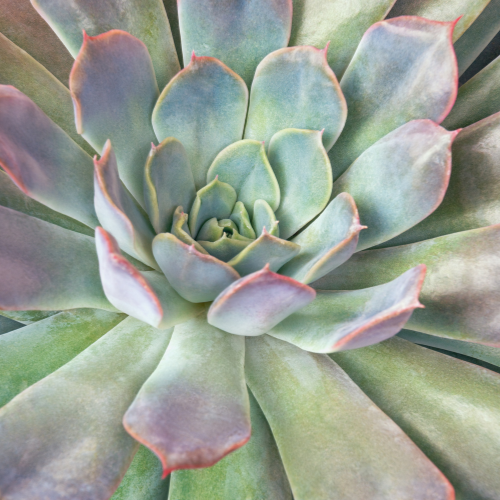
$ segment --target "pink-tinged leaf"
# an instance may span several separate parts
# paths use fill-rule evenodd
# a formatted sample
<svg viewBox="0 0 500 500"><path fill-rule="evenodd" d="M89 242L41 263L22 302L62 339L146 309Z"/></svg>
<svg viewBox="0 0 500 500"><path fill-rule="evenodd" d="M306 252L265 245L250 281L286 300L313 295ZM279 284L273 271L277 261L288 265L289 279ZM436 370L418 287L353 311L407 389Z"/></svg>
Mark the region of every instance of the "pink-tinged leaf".
<svg viewBox="0 0 500 500"><path fill-rule="evenodd" d="M408 16L376 23L365 33L340 83L349 111L344 130L329 154L335 179L346 170L361 153L385 135L411 120L427 118L439 124L447 116L456 98L458 77L456 60L451 40L454 23L444 23Z"/></svg>
<svg viewBox="0 0 500 500"><path fill-rule="evenodd" d="M124 31L114 30L95 37L85 36L70 76L70 88L74 104L77 131L101 154L106 142L110 138L116 153L120 175L127 189L143 205L143 169L149 153L151 143L156 139L151 123L151 116L158 94L158 89L152 64L147 48L141 41Z"/></svg>
<svg viewBox="0 0 500 500"><path fill-rule="evenodd" d="M153 242L153 252L161 269L174 289L184 298L191 302L199 303L212 301L228 286L240 278L239 274L229 265L212 256L197 251L194 246L189 246L170 233L165 233L156 236Z"/></svg>
<svg viewBox="0 0 500 500"><path fill-rule="evenodd" d="M123 250L154 268L158 267L152 254L151 246L155 233L146 215L138 205L134 198L124 188L119 176L115 154L110 141L106 141L101 160L94 159L94 200L97 216L101 225L115 237Z"/></svg>
<svg viewBox="0 0 500 500"><path fill-rule="evenodd" d="M20 91L12 87L0 85L0 164L20 190L29 196L53 209L78 220L91 227L95 227L98 223L93 205L92 186L92 159L61 129L44 114L42 110Z"/></svg>
<svg viewBox="0 0 500 500"><path fill-rule="evenodd" d="M288 45L292 21L292 0L248 0L244 2L229 0L178 0L180 30L184 62L187 66L193 51L200 56L210 56L220 60L243 78L250 88L256 67L263 58L270 53Z"/></svg>
<svg viewBox="0 0 500 500"><path fill-rule="evenodd" d="M267 333L272 336L291 343L307 351L326 353L360 348L386 340L399 332L408 320L415 308L423 307L417 299L425 276L425 265L420 265L408 271L389 283L362 290L330 292L318 291L316 298L313 302L284 320Z"/></svg>
<svg viewBox="0 0 500 500"><path fill-rule="evenodd" d="M19 500L47 499L106 500L113 494L139 446L126 432L121 423L123 415L142 385L158 364L169 342L171 331L160 331L132 318L127 318L67 364L21 393L0 410L0 439L2 443L0 458L0 489L3 497Z"/></svg>
<svg viewBox="0 0 500 500"><path fill-rule="evenodd" d="M100 274L104 291L109 301L118 309L157 328L165 329L187 320L200 311L199 307L192 303L185 300L177 294L162 274L154 271L140 272L122 256L115 239L99 226L96 230L96 243L99 260Z"/></svg>
<svg viewBox="0 0 500 500"><path fill-rule="evenodd" d="M161 0L108 0L104 2L100 0L30 0L34 7L52 28L71 54L76 58L84 39L82 33L83 29L90 35L95 36L114 29L122 30L141 40L147 48L151 57L159 87L163 88L168 82L180 69L179 62L175 49L168 20Z"/></svg>
<svg viewBox="0 0 500 500"><path fill-rule="evenodd" d="M368 228L360 234L357 251L371 247L388 240L410 228L432 213L442 201L448 186L451 170L451 145L458 132L449 132L429 120L414 120L391 132L364 151L349 168L333 185L332 192L334 196L342 192L348 192L356 201L361 221Z"/></svg>
<svg viewBox="0 0 500 500"><path fill-rule="evenodd" d="M324 211L307 227L290 241L300 246L300 251L296 257L279 269L280 273L302 282L308 284L320 278L345 262L354 252L358 242L359 232L367 227L360 225L359 217L355 202L348 193L341 193L331 201Z"/></svg>
<svg viewBox="0 0 500 500"><path fill-rule="evenodd" d="M277 444L295 500L366 500L454 500L453 489L446 478L397 425L368 398L340 367L325 355L309 353L290 344L265 335L257 338L247 338L245 366L247 382L265 415Z"/></svg>
<svg viewBox="0 0 500 500"><path fill-rule="evenodd" d="M211 466L230 452L244 445L250 437L250 423L249 404L244 375L245 342L243 338L227 334L207 324L205 317L199 317L176 327L170 343L159 365L142 387L123 419L125 428L132 436L155 452L161 460L165 478L172 470Z"/></svg>
<svg viewBox="0 0 500 500"><path fill-rule="evenodd" d="M406 325L409 329L440 336L500 347L499 305L500 301L500 259L497 254L500 243L500 224L488 227L460 232L407 245L360 252L351 257L344 265L336 269L313 284L315 289L332 290L350 290L376 286L396 277L409 268L421 264L427 265L427 275L419 298L425 309L416 310Z"/></svg>
<svg viewBox="0 0 500 500"><path fill-rule="evenodd" d="M85 307L115 310L105 297L101 284L94 239L12 210L0 206L0 273L2 277L0 281L0 309L13 310L59 310Z"/></svg>
<svg viewBox="0 0 500 500"><path fill-rule="evenodd" d="M221 150L242 138L247 109L248 89L240 77L217 59L209 57L197 57L194 53L189 64L171 80L162 92L153 111L153 126L159 142L168 137L174 137L182 143L186 150L193 173L195 184L197 190L205 186L207 172L212 162Z"/></svg>
<svg viewBox="0 0 500 500"><path fill-rule="evenodd" d="M332 147L343 129L346 120L347 110L346 102L337 80L326 59L328 45L322 51L309 46L286 48L273 52L262 61L257 68L251 91L247 122L245 128L245 138L269 143L272 137L281 130L290 128L323 131L322 140L327 151Z"/></svg>
<svg viewBox="0 0 500 500"><path fill-rule="evenodd" d="M212 304L208 312L208 322L212 325L225 331L238 335L255 336L264 334L288 316L302 308L315 299L316 292L311 288L290 278L269 271L269 264L264 269L242 278L235 282L221 293Z"/></svg>

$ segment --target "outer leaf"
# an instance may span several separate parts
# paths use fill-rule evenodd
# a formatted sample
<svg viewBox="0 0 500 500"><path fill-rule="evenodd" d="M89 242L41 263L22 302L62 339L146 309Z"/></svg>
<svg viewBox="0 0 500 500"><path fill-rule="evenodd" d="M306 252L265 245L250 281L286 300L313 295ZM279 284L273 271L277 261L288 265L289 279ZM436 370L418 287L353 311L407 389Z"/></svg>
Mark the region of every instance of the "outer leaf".
<svg viewBox="0 0 500 500"><path fill-rule="evenodd" d="M162 480L162 469L160 461L157 458L147 447L140 446L118 488L110 500L165 500L168 498L169 480Z"/></svg>
<svg viewBox="0 0 500 500"><path fill-rule="evenodd" d="M44 498L86 500L104 500L110 497L130 464L138 445L125 431L121 425L122 416L138 390L157 365L170 339L171 331L160 331L129 317L70 362L22 393L0 410L0 435L2 439L2 453L0 457L0 492L17 500Z"/></svg>
<svg viewBox="0 0 500 500"><path fill-rule="evenodd" d="M245 138L269 142L273 136L281 130L290 128L316 130L325 130L322 139L326 150L330 149L340 134L346 120L347 110L346 103L337 80L326 59L327 46L323 51L308 46L285 48L274 52L265 58L258 66L252 86L248 115L245 131Z"/></svg>
<svg viewBox="0 0 500 500"><path fill-rule="evenodd" d="M332 173L329 160L321 141L322 133L317 131L287 129L279 132L273 136L269 146L269 159L281 189L281 204L275 214L280 223L280 234L283 239L287 239L324 209L329 200L332 186Z"/></svg>
<svg viewBox="0 0 500 500"><path fill-rule="evenodd" d="M387 17L392 18L400 16L417 16L435 21L448 22L455 21L458 17L459 19L453 32L453 42L456 42L472 24L490 2L490 0L440 0L436 1L428 0L397 0Z"/></svg>
<svg viewBox="0 0 500 500"><path fill-rule="evenodd" d="M196 195L194 181L185 150L181 143L174 138L167 138L157 147L153 145L145 166L144 195L146 209L152 224L157 233L168 231L172 225L175 209L180 206L188 213Z"/></svg>
<svg viewBox="0 0 500 500"><path fill-rule="evenodd" d="M0 171L0 205L26 214L62 227L74 231L87 235L93 236L94 232L90 227L71 218L53 210L29 197L22 192L13 182L5 172Z"/></svg>
<svg viewBox="0 0 500 500"><path fill-rule="evenodd" d="M212 256L200 253L192 246L188 246L171 234L165 233L156 236L153 242L153 252L160 267L170 283L179 294L187 300L197 303L212 301L229 285L240 278L239 274L230 266Z"/></svg>
<svg viewBox="0 0 500 500"><path fill-rule="evenodd" d="M427 265L427 277L419 297L425 308L415 312L407 325L409 329L459 340L471 341L493 346L500 346L500 332L497 321L500 292L497 276L500 271L500 261L497 256L500 239L500 224L483 228L457 233L407 245L385 249L364 251L355 255L345 264L314 283L314 288L336 290L357 289L381 284L414 266L421 263Z"/></svg>
<svg viewBox="0 0 500 500"><path fill-rule="evenodd" d="M13 85L31 99L58 125L67 133L87 152L92 153L93 149L88 144L76 131L73 115L73 107L69 90L38 62L0 33L0 84Z"/></svg>
<svg viewBox="0 0 500 500"><path fill-rule="evenodd" d="M187 320L200 311L198 307L180 297L170 285L163 275L154 271L141 273L121 255L117 242L112 236L101 228L96 228L96 243L99 260L99 268L104 291L109 301L118 309L157 328L165 329Z"/></svg>
<svg viewBox="0 0 500 500"><path fill-rule="evenodd" d="M169 500L177 500L207 498L222 500L246 499L291 500L291 491L279 455L277 448L266 420L253 396L249 393L252 430L252 436L246 445L227 456L211 468L176 471L172 475Z"/></svg>
<svg viewBox="0 0 500 500"><path fill-rule="evenodd" d="M72 57L48 25L33 8L28 0L4 0L2 4L2 15L0 19L0 32L29 54L63 83L66 86L73 61Z"/></svg>
<svg viewBox="0 0 500 500"><path fill-rule="evenodd" d="M215 178L213 181L198 191L191 210L189 222L189 228L192 236L196 238L199 230L206 221L214 217L217 219L228 219L237 200L236 192L232 186L226 183L222 182Z"/></svg>
<svg viewBox="0 0 500 500"><path fill-rule="evenodd" d="M313 289L294 280L271 272L268 264L262 270L249 275L233 283L218 296L212 304L208 312L208 323L227 332L239 335L252 336L261 335L268 331L281 321L314 300L316 293Z"/></svg>
<svg viewBox="0 0 500 500"><path fill-rule="evenodd" d="M459 69L459 73L462 74L485 48L497 33L500 28L500 0L491 0L473 24L455 45Z"/></svg>
<svg viewBox="0 0 500 500"><path fill-rule="evenodd" d="M347 191L355 200L362 220L368 227L360 236L357 251L362 250L386 241L408 229L432 213L442 201L447 189L451 171L451 144L457 132L448 132L430 120L414 120L400 127L387 135L368 148L333 185L332 196Z"/></svg>
<svg viewBox="0 0 500 500"><path fill-rule="evenodd" d="M300 251L300 245L281 239L270 234L264 229L261 236L252 242L236 256L228 262L242 277L258 271L268 264L271 271L276 272L287 262L295 257Z"/></svg>
<svg viewBox="0 0 500 500"><path fill-rule="evenodd" d="M181 141L186 150L193 173L196 189L202 188L206 183L206 176L209 166L220 151L242 137L246 114L248 95L248 90L242 79L217 59L206 57L197 57L193 54L190 63L178 74L172 80L162 92L153 112L153 126L159 141L169 137L174 137Z"/></svg>
<svg viewBox="0 0 500 500"><path fill-rule="evenodd" d="M276 219L276 217L272 209L266 201L261 199L257 199L254 205L253 210L252 226L256 234L261 234L265 231L274 236L279 237L280 233L279 223Z"/></svg>
<svg viewBox="0 0 500 500"><path fill-rule="evenodd" d="M44 311L36 310L16 311L12 311L0 310L0 315L4 317L12 319L21 323L25 325L29 325L50 317L60 312L61 311Z"/></svg>
<svg viewBox="0 0 500 500"><path fill-rule="evenodd" d="M364 33L372 24L383 19L396 0L351 0L347 3L343 0L330 0L326 2L322 0L293 0L293 20L290 46L307 45L312 45L318 48L323 48L327 43L331 43L330 49L328 53L328 63L338 77L342 76L352 57Z"/></svg>
<svg viewBox="0 0 500 500"><path fill-rule="evenodd" d="M161 0L108 0L104 3L99 0L31 0L32 4L53 29L72 55L76 57L84 41L82 30L93 36L98 35L113 29L119 29L127 32L144 42L151 56L159 85L162 89L168 82L180 69L167 17Z"/></svg>
<svg viewBox="0 0 500 500"><path fill-rule="evenodd" d="M120 176L125 185L136 199L143 205L143 173L142 168L148 156L150 145L155 139L151 123L151 115L158 93L153 66L146 47L140 40L125 32L117 30L113 30L107 33L94 37L86 35L70 76L70 87L74 104L77 130L100 154L103 150L106 140L110 139L117 155Z"/></svg>
<svg viewBox="0 0 500 500"><path fill-rule="evenodd" d="M319 292L314 302L288 317L267 333L272 336L291 343L305 350L315 352L334 352L363 347L383 341L399 332L411 315L415 308L423 307L417 299L425 276L425 266L421 265L408 271L391 282L364 290L330 292Z"/></svg>
<svg viewBox="0 0 500 500"><path fill-rule="evenodd" d="M499 426L500 418L500 376L486 369L434 352L398 338L393 338L383 343L363 349L331 355L374 402L395 421L450 480L455 488L458 499L495 499L500 488L500 479L497 473L499 463L498 448L500 444Z"/></svg>
<svg viewBox="0 0 500 500"><path fill-rule="evenodd" d="M93 309L77 309L70 311L62 312L13 332L0 336L0 376L2 380L0 391L0 407L4 405L19 393L63 366L123 320L126 316Z"/></svg>
<svg viewBox="0 0 500 500"><path fill-rule="evenodd" d="M342 370L325 355L309 353L289 344L268 336L246 339L246 371L248 383L267 418L277 443L295 500L329 500L333 498L340 500L362 499L385 500L392 498L402 500L453 499L453 490L446 479L401 430L398 426L373 404Z"/></svg>
<svg viewBox="0 0 500 500"><path fill-rule="evenodd" d="M91 227L95 227L98 223L93 205L92 188L92 160L70 137L46 116L29 98L13 87L0 85L0 164L20 189L29 196L53 209L78 220Z"/></svg>
<svg viewBox="0 0 500 500"><path fill-rule="evenodd" d="M257 141L247 139L232 144L218 154L207 173L207 184L218 176L220 181L228 183L235 189L238 196L238 201L242 201L251 218L253 214L253 207L256 199L264 199L274 211L278 208L280 201L280 189L276 178L266 155L264 144Z"/></svg>
<svg viewBox="0 0 500 500"><path fill-rule="evenodd" d="M296 257L279 269L280 273L307 284L321 277L345 262L355 251L360 231L367 226L360 226L358 211L354 201L348 193L341 193L331 201L327 207L314 222L313 222L298 235L292 239L293 243L300 245L300 251Z"/></svg>
<svg viewBox="0 0 500 500"><path fill-rule="evenodd" d="M81 307L88 307L114 310L104 295L100 281L97 258L94 239L0 206L0 234L9 236L0 238L0 273L3 277L0 281L0 309L15 310L24 310L28 309L45 310L71 309Z"/></svg>
<svg viewBox="0 0 500 500"><path fill-rule="evenodd" d="M495 113L500 112L500 57L497 58L473 77L460 87L457 97L457 101L450 114L443 123L443 126L450 130L462 127L466 127Z"/></svg>
<svg viewBox="0 0 500 500"><path fill-rule="evenodd" d="M454 23L441 23L413 17L403 17L375 23L364 35L348 68L341 81L341 87L347 102L349 115L342 135L329 153L335 178L342 174L361 153L385 135L411 120L427 118L439 123L445 118L455 101L457 90L457 67L451 39Z"/></svg>
<svg viewBox="0 0 500 500"><path fill-rule="evenodd" d="M227 262L233 259L251 243L251 240L243 239L229 238L226 233L223 233L222 237L215 242L207 241L199 241L199 243L209 254L222 261Z"/></svg>
<svg viewBox="0 0 500 500"><path fill-rule="evenodd" d="M447 339L414 331L402 329L397 336L415 343L461 354L470 358L475 358L484 361L490 366L492 365L500 367L500 349L473 343L456 340Z"/></svg>
<svg viewBox="0 0 500 500"><path fill-rule="evenodd" d="M246 443L250 437L250 423L249 404L244 375L245 339L224 333L208 325L202 316L175 328L169 347L157 368L143 386L123 418L125 428L133 437L153 450L162 461L164 477L174 470L183 468L206 467L212 465L230 452Z"/></svg>
<svg viewBox="0 0 500 500"><path fill-rule="evenodd" d="M235 222L238 228L241 235L251 239L255 239L256 235L254 230L251 224L248 212L246 209L244 204L240 201L236 203L230 216L230 219Z"/></svg>
<svg viewBox="0 0 500 500"><path fill-rule="evenodd" d="M292 16L292 0L253 0L242 2L231 0L180 0L178 3L180 31L181 36L184 64L188 64L193 51L199 55L217 58L242 77L250 88L257 64L270 52L287 46L290 35Z"/></svg>
<svg viewBox="0 0 500 500"><path fill-rule="evenodd" d="M118 174L116 157L109 139L105 144L101 160L94 159L94 197L97 216L102 226L114 236L125 251L151 266L158 268L152 253L151 246L155 233L147 217L137 204L134 198L124 188Z"/></svg>
<svg viewBox="0 0 500 500"><path fill-rule="evenodd" d="M449 186L442 202L435 212L415 226L397 237L386 242L383 246L395 246L419 241L451 233L478 228L494 224L500 220L500 171L498 164L500 157L500 112L460 131L452 146L452 168Z"/></svg>

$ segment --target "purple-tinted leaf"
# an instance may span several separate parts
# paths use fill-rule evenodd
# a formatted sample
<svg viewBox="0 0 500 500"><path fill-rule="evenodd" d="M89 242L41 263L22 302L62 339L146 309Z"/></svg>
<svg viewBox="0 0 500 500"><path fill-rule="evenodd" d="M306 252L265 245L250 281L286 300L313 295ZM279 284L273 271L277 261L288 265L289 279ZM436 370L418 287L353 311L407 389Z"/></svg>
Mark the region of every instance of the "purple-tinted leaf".
<svg viewBox="0 0 500 500"><path fill-rule="evenodd" d="M243 338L227 334L208 325L204 317L199 317L176 327L170 343L161 362L143 386L124 417L124 427L133 437L154 451L159 457L163 466L164 477L176 469L211 466L230 452L244 445L250 437L250 425L249 404L244 375L245 342Z"/></svg>

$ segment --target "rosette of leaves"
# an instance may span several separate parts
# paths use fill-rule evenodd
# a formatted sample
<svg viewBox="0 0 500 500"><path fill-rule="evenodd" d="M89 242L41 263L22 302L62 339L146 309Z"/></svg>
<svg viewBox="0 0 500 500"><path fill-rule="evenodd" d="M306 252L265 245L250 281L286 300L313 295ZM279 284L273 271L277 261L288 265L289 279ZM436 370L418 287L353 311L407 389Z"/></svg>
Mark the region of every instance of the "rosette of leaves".
<svg viewBox="0 0 500 500"><path fill-rule="evenodd" d="M0 299L2 335L0 339L0 498L7 500L58 499L411 499L497 499L500 495L500 380L499 277L500 209L500 61L490 63L457 91L458 74L468 68L500 27L498 1L340 0L166 0L69 0L6 0L0 22Z"/></svg>

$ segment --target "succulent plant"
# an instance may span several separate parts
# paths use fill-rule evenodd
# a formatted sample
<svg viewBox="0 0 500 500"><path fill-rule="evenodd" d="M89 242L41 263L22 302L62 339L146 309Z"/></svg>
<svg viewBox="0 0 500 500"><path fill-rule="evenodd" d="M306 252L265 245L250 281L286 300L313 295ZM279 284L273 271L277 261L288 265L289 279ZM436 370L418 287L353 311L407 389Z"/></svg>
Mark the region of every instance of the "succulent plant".
<svg viewBox="0 0 500 500"><path fill-rule="evenodd" d="M30 0L6 0L0 24L0 301L0 498L7 500L143 500L250 499L255 500L390 499L498 499L500 495L500 332L498 314L500 294L500 60L495 60L458 89L458 79L500 29L500 8L497 0L366 0L177 0Z"/></svg>

